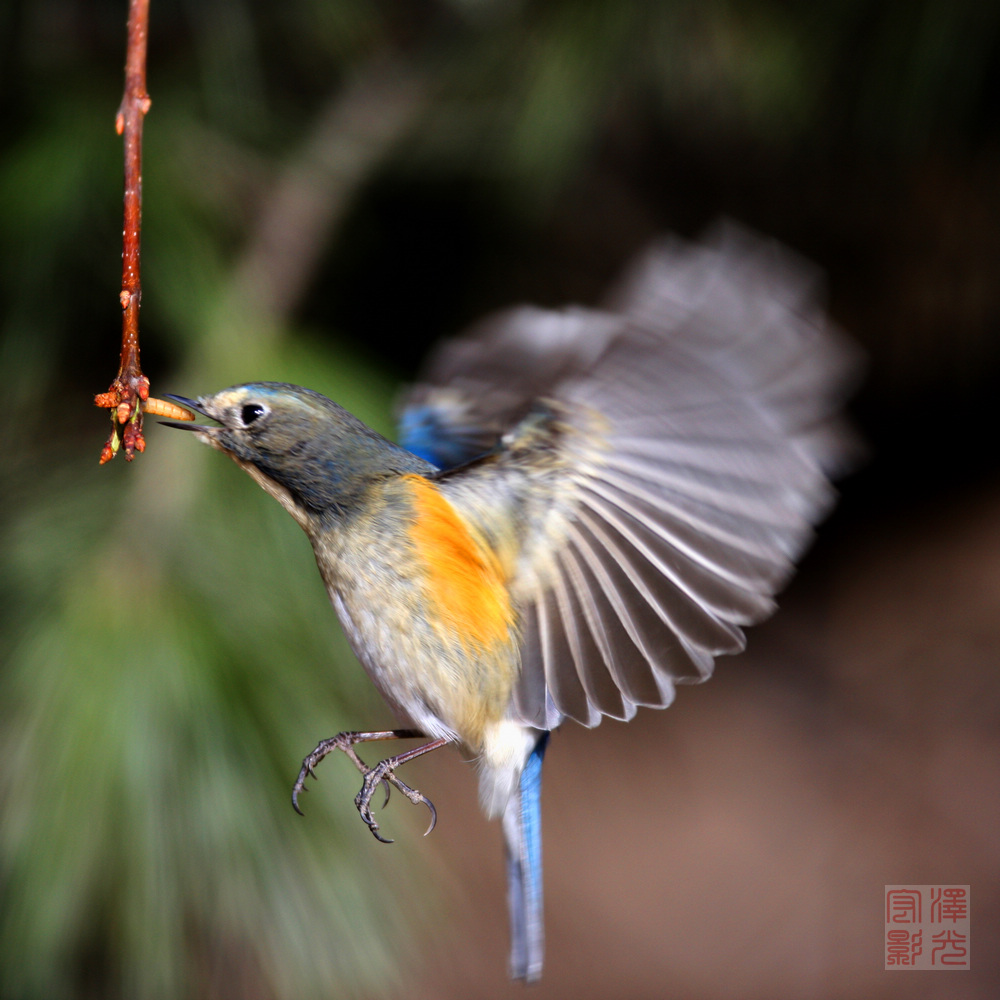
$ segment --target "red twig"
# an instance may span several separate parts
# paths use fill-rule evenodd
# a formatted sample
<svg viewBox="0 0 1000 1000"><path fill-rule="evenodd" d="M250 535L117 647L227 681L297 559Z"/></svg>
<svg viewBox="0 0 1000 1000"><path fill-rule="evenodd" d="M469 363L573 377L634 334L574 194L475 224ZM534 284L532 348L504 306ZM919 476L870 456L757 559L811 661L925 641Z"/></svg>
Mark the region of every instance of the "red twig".
<svg viewBox="0 0 1000 1000"><path fill-rule="evenodd" d="M120 446L124 445L126 460L132 460L135 451L144 451L145 443L142 433L142 404L149 396L149 380L142 373L139 361L138 321L141 296L140 265L140 241L142 186L142 133L144 117L152 104L146 90L146 60L148 29L149 0L130 0L124 95L116 117L116 130L124 139L124 212L122 285L120 300L123 313L122 342L119 370L108 391L95 397L96 406L112 409L112 432L101 454L101 464L114 457Z"/></svg>

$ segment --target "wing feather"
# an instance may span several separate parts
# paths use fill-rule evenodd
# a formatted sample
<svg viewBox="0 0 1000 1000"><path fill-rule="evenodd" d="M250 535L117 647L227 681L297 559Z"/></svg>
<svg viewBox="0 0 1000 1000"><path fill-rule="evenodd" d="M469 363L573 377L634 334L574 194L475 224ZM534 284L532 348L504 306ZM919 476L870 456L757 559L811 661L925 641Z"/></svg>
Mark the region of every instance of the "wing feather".
<svg viewBox="0 0 1000 1000"><path fill-rule="evenodd" d="M732 652L742 648L740 630L734 625L723 622L702 603L692 599L683 586L681 573L669 566L646 548L631 527L629 519L600 497L585 494L581 498L582 505L600 526L602 543L630 581L632 591L653 608L668 627L683 640L708 649L715 653Z"/></svg>
<svg viewBox="0 0 1000 1000"><path fill-rule="evenodd" d="M597 585L591 595L591 600L605 622L612 625L616 652L613 668L616 682L626 698L637 705L662 707L672 699L672 686L664 683L664 663L677 676L690 676L695 672L680 637L669 630L648 604L634 599L627 574L610 553L600 528L585 514L581 514L570 533L573 545L585 561ZM705 670L710 669L707 659Z"/></svg>
<svg viewBox="0 0 1000 1000"><path fill-rule="evenodd" d="M591 705L577 671L573 647L569 639L573 626L567 630L560 605L560 597L565 595L558 577L554 586L545 589L536 604L542 641L544 670L547 688L561 715L571 718L588 726L596 725L601 714Z"/></svg>
<svg viewBox="0 0 1000 1000"><path fill-rule="evenodd" d="M578 637L580 657L577 663L577 668L590 700L600 713L625 722L635 716L637 706L625 694L615 680L615 674L621 674L613 636L593 598L594 588L588 581L586 570L580 565L579 556L573 548L567 546L557 555L562 575L569 586L572 618L571 622Z"/></svg>
<svg viewBox="0 0 1000 1000"><path fill-rule="evenodd" d="M789 556L782 551L790 545L783 542L784 531L741 517L736 513L711 507L693 500L679 491L654 490L635 481L626 492L617 490L616 502L637 519L649 525L689 558L737 586L765 587L778 585L791 570ZM605 482L591 487L611 492L615 488Z"/></svg>
<svg viewBox="0 0 1000 1000"><path fill-rule="evenodd" d="M639 706L664 707L674 698L674 685L709 677L716 655L738 652L745 644L742 627L769 616L775 596L834 498L827 474L845 467L853 444L836 416L858 357L829 325L814 302L814 272L776 246L731 228L712 243L691 247L674 240L651 251L634 269L607 310L569 309L558 313L522 307L485 322L467 338L442 347L403 413L403 426L420 427L421 451L447 467L488 455L441 477L441 488L506 558L509 585L520 614L522 663L510 715L538 728L552 728L567 717L593 727L603 716L630 719Z"/></svg>
<svg viewBox="0 0 1000 1000"><path fill-rule="evenodd" d="M663 617L678 633L691 641L720 653L736 651L742 647L740 641L742 634L735 623L724 621L724 615L739 620L734 604L743 594L731 585L719 584L698 562L684 556L640 519L630 516L625 508L617 505L612 492L595 489L596 498L584 498L584 504L604 521L618 539L618 552L622 553L622 542L635 553L631 559L621 558L636 567L633 583L648 601L658 607ZM748 602L744 609L747 614L762 610L755 602ZM611 500L600 498L601 493Z"/></svg>

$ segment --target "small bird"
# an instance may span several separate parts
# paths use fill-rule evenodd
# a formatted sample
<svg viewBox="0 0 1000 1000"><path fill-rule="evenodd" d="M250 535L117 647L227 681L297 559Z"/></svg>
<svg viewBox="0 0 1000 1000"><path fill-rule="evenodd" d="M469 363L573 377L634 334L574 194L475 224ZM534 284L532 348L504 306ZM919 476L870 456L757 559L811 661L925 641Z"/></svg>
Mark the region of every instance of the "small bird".
<svg viewBox="0 0 1000 1000"><path fill-rule="evenodd" d="M605 716L628 721L640 706L666 707L677 684L706 680L716 657L744 649L744 628L771 615L775 595L834 499L829 477L842 470L852 445L837 415L856 368L856 354L819 311L812 269L784 249L728 224L700 244L667 237L640 257L602 308L511 308L440 347L400 408L400 444L392 443L318 392L288 384L258 381L197 398L169 397L220 425L173 424L228 455L289 512L309 537L332 604L362 665L406 728L384 732L347 732L323 741L306 757L293 792L293 806L319 761L333 750L343 750L365 777L355 805L376 838L382 839L370 802L381 784L436 812L431 801L396 775L401 764L447 744L461 745L475 756L484 812L503 821L511 928L511 976L535 981L543 966L542 871L540 809L541 765L549 734L567 718L592 728ZM366 741L421 737L429 742L368 767L354 749Z"/></svg>

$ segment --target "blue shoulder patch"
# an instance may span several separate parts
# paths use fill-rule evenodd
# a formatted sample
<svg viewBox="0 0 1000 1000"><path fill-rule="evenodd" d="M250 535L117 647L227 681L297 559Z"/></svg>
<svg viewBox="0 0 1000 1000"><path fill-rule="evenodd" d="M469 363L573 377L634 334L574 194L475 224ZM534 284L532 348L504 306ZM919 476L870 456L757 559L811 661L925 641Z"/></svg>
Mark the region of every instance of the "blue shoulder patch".
<svg viewBox="0 0 1000 1000"><path fill-rule="evenodd" d="M482 429L466 426L449 419L449 415L439 407L426 404L405 407L399 417L399 442L404 448L445 471L455 468L483 455L489 447L484 445Z"/></svg>

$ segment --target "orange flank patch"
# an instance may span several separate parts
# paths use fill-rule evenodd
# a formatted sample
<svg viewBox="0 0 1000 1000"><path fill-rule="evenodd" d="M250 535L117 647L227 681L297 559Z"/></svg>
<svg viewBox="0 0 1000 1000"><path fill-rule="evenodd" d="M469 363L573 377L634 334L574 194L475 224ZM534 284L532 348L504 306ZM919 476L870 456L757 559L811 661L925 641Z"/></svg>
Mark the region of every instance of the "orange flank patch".
<svg viewBox="0 0 1000 1000"><path fill-rule="evenodd" d="M467 647L488 648L507 640L513 619L509 596L499 561L473 533L454 508L433 483L419 476L409 474L406 479L410 488L416 515L410 534L418 555L428 570L429 602L446 631Z"/></svg>

